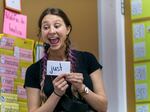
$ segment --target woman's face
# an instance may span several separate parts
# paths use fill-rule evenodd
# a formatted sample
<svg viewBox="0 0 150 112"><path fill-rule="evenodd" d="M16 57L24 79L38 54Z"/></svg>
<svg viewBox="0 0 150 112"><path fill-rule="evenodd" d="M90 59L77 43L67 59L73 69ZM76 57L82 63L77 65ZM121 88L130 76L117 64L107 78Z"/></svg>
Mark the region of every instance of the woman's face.
<svg viewBox="0 0 150 112"><path fill-rule="evenodd" d="M58 16L49 14L50 15L47 15L43 18L41 28L41 35L43 39L44 42L49 43L51 47L49 47L53 50L57 50L63 48L65 45L65 41L70 31L70 27L66 27L66 26L62 18Z"/></svg>

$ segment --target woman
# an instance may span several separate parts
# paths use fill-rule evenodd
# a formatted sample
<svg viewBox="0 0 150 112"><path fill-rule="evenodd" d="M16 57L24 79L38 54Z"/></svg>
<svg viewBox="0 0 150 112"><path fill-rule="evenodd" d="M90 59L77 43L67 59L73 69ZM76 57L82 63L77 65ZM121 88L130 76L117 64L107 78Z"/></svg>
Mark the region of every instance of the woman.
<svg viewBox="0 0 150 112"><path fill-rule="evenodd" d="M95 57L95 56L88 52L79 51L71 49L71 44L69 35L71 34L72 26L67 16L61 9L55 8L48 8L44 10L39 19L39 37L43 39L45 50L45 54L43 58L37 62L33 64L27 69L24 87L26 88L28 102L28 106L29 112L95 112L93 111L100 112L106 112L107 108L107 100L103 84L101 71L102 67L98 62ZM58 75L57 77L46 75L46 66L47 60L70 61L71 63L71 73Z"/></svg>

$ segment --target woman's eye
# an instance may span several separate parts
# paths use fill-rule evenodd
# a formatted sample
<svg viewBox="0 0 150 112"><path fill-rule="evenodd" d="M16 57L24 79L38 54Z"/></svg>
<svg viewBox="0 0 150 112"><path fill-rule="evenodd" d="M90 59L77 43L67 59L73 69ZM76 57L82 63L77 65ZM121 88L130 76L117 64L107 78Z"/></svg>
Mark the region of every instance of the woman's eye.
<svg viewBox="0 0 150 112"><path fill-rule="evenodd" d="M62 25L60 24L55 24L54 27L56 28L58 28Z"/></svg>
<svg viewBox="0 0 150 112"><path fill-rule="evenodd" d="M41 27L45 30L49 29L49 26L46 25L46 26Z"/></svg>

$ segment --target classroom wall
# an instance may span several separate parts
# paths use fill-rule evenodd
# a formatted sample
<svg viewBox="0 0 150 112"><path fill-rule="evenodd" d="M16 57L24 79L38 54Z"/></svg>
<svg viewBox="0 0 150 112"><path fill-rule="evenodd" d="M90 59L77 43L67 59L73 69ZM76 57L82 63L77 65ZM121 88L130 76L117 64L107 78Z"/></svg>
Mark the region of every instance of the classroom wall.
<svg viewBox="0 0 150 112"><path fill-rule="evenodd" d="M74 47L81 50L86 50L92 52L97 58L98 56L98 27L97 4L97 0L37 0L22 0L22 12L20 13L27 15L27 38L31 38L35 40L37 40L38 27L37 22L40 15L41 11L48 7L58 7L64 10L68 15L72 23L73 29L71 36L73 44L73 48ZM0 3L0 33L2 33L3 16L3 12L4 4L3 5L4 0L1 0Z"/></svg>

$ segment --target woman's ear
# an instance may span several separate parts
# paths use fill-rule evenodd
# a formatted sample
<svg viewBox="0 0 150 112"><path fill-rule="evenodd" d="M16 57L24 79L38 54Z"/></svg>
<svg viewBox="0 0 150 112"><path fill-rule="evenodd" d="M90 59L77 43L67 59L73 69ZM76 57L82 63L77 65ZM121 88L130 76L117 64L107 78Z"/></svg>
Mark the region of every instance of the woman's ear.
<svg viewBox="0 0 150 112"><path fill-rule="evenodd" d="M71 29L71 27L69 25L67 28L67 35L70 33Z"/></svg>
<svg viewBox="0 0 150 112"><path fill-rule="evenodd" d="M38 35L37 33L38 38L41 38L41 32L39 31Z"/></svg>

